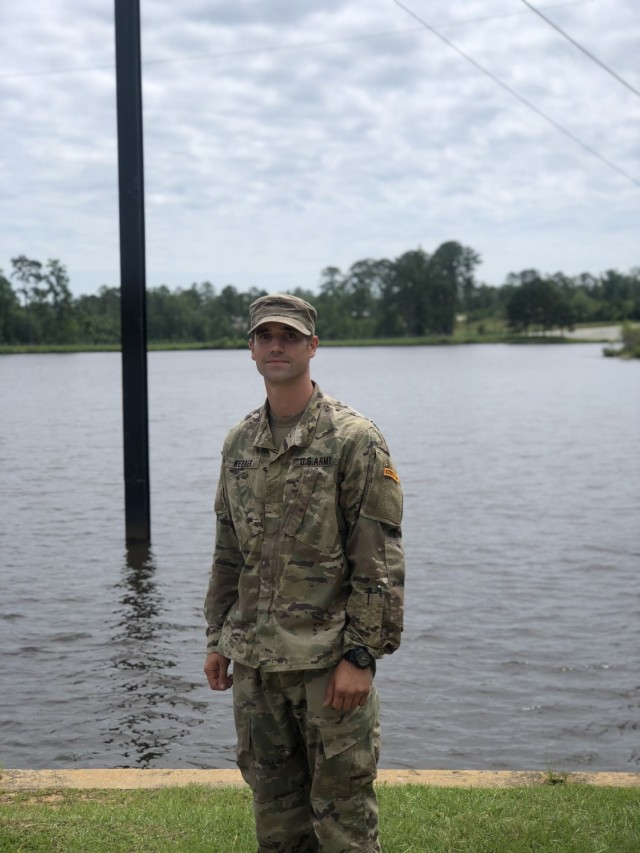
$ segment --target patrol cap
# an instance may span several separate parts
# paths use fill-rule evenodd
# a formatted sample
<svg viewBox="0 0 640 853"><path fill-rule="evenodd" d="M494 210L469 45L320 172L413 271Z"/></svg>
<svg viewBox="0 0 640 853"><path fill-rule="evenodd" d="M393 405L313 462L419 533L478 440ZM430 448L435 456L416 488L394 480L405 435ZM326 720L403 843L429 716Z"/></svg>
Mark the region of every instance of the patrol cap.
<svg viewBox="0 0 640 853"><path fill-rule="evenodd" d="M264 323L273 322L287 325L306 335L315 335L316 309L310 304L301 298L287 294L271 294L259 298L251 304L249 309L250 323L249 334L253 333L257 327Z"/></svg>

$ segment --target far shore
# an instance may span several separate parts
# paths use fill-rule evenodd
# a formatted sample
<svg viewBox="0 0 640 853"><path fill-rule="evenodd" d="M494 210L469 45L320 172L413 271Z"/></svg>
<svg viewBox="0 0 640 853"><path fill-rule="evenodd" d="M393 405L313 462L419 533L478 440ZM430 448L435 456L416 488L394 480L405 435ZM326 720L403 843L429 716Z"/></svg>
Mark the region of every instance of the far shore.
<svg viewBox="0 0 640 853"><path fill-rule="evenodd" d="M326 340L321 337L321 345L325 347L373 347L396 346L445 346L471 344L510 344L615 343L622 342L622 327L619 323L610 325L583 326L572 329L557 329L516 334L499 331L489 331L483 334L459 328L450 336L429 336L418 338L378 338L354 340ZM96 352L120 352L121 345L116 343L95 344L0 344L0 355ZM209 342L153 341L148 343L148 351L207 350L243 349L247 346L246 340L240 338L236 340L213 341Z"/></svg>
<svg viewBox="0 0 640 853"><path fill-rule="evenodd" d="M619 325L600 325L602 326L583 327L572 330L552 330L546 334L551 337L563 337L573 341L577 340L595 342L607 342L609 343L621 341L622 335L622 327Z"/></svg>

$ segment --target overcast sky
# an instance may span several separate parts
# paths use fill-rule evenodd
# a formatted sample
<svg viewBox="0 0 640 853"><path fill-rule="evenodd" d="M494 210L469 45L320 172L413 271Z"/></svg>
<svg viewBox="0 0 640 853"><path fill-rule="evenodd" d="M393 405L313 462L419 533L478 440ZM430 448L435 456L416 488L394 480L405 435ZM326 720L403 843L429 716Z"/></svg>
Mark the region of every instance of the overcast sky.
<svg viewBox="0 0 640 853"><path fill-rule="evenodd" d="M207 280L219 287L315 290L325 266L348 267L362 258L393 258L420 245L429 253L446 240L457 240L481 254L478 280L501 285L508 273L529 269L573 274L640 267L640 98L518 0L402 0L416 15L531 105L531 109L390 0L141 0L145 153L147 286L185 287ZM66 265L76 295L119 283L119 254L113 3L109 0L7 0L0 5L1 58L0 63L0 268L9 274L11 257L56 258ZM636 0L583 0L579 2L537 3L536 7L636 90L640 90L640 6ZM599 155L587 150L551 123L559 125Z"/></svg>

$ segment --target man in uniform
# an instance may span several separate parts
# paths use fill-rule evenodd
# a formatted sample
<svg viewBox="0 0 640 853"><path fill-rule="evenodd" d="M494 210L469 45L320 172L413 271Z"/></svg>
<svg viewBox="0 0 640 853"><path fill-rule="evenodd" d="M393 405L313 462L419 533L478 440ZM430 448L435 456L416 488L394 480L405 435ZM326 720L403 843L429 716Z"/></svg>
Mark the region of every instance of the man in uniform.
<svg viewBox="0 0 640 853"><path fill-rule="evenodd" d="M252 790L259 850L277 853L372 853L379 850L378 811L374 785L379 749L379 704L374 682L376 659L398 648L402 628L404 564L401 536L402 491L384 439L373 423L349 407L323 394L310 377L310 364L319 342L315 332L316 310L308 303L289 294L264 295L250 306L250 352L266 385L267 401L232 429L224 442L221 473L215 501L216 540L212 571L204 609L208 627L205 672L212 691L232 688L237 736L237 763Z"/></svg>

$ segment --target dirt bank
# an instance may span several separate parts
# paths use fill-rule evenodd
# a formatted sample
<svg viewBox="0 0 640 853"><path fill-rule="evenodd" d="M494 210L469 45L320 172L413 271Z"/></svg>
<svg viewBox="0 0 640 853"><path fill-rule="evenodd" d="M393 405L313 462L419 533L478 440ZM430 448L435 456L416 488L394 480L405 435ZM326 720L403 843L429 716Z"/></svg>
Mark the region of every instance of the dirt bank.
<svg viewBox="0 0 640 853"><path fill-rule="evenodd" d="M608 325L610 326L586 327L582 327L571 330L563 330L555 329L547 332L545 336L552 337L563 337L570 340L576 340L594 342L606 342L610 343L622 341L622 327L619 325Z"/></svg>
<svg viewBox="0 0 640 853"><path fill-rule="evenodd" d="M0 770L0 790L13 791L58 788L89 789L149 789L196 784L212 787L229 786L240 786L244 784L238 770L104 769L69 770ZM548 784L552 781L559 783L585 784L612 787L640 787L640 773L590 773L552 774L542 771L530 771L410 770L379 770L378 783L395 785L408 783L429 785L439 787L517 787Z"/></svg>

